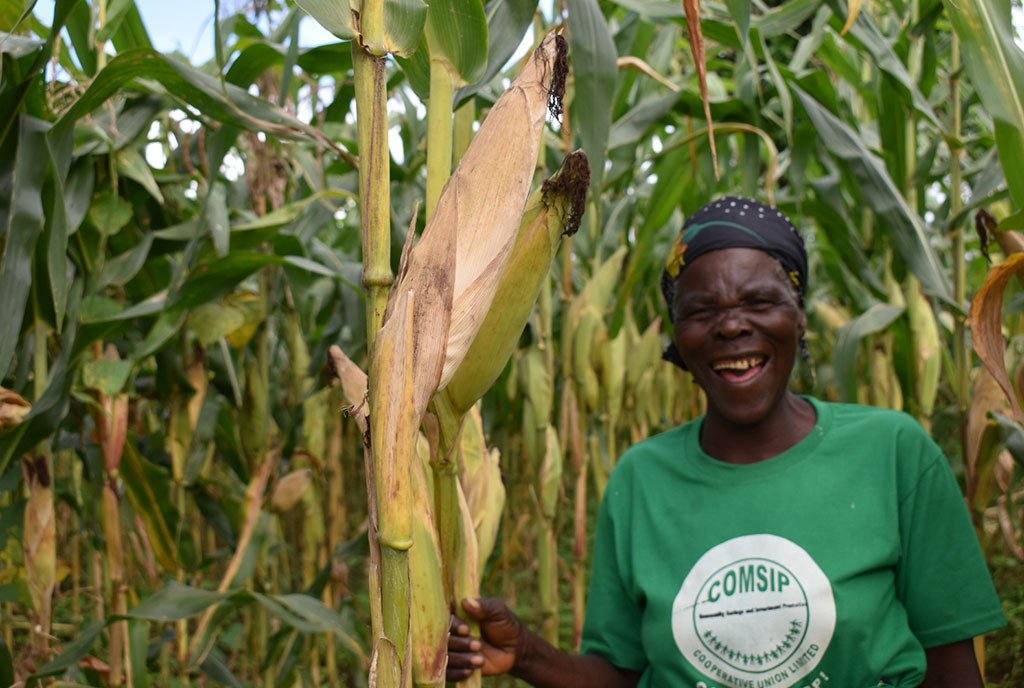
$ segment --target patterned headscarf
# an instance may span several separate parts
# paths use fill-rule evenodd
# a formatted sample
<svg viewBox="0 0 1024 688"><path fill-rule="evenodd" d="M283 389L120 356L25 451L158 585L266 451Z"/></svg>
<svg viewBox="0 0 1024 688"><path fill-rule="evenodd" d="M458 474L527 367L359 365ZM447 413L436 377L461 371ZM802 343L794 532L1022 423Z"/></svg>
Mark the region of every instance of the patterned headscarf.
<svg viewBox="0 0 1024 688"><path fill-rule="evenodd" d="M674 318L675 284L682 271L704 253L729 248L752 248L766 252L780 263L795 287L802 308L807 278L807 256L803 239L789 218L778 210L754 200L735 196L726 196L702 207L686 221L672 248L661 279L661 290L668 306L670 320ZM664 351L663 358L686 369L674 342Z"/></svg>

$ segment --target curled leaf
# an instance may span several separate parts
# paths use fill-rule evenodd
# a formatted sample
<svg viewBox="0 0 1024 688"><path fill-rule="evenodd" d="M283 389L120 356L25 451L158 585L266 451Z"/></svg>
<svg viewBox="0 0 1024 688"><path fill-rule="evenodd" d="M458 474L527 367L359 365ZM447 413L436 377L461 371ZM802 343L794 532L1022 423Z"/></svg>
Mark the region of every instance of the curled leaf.
<svg viewBox="0 0 1024 688"><path fill-rule="evenodd" d="M975 296L970 313L970 324L973 335L973 346L985 366L995 379L1010 402L1015 418L1020 422L1024 421L1024 416L1017 395L1009 378L1005 362L1005 343L1002 333L1002 310L1003 296L1007 283L1024 268L1024 254L1016 253L1009 257L1006 261L990 270L984 284Z"/></svg>

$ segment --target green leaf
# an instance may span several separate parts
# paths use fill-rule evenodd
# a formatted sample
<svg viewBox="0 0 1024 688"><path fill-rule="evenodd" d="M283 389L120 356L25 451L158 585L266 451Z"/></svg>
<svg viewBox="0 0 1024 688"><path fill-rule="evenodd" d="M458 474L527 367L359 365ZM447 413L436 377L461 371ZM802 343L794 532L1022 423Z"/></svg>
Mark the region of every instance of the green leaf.
<svg viewBox="0 0 1024 688"><path fill-rule="evenodd" d="M431 59L441 59L448 63L456 78L456 86L476 82L485 73L488 59L488 23L481 0L431 0L428 8L425 31Z"/></svg>
<svg viewBox="0 0 1024 688"><path fill-rule="evenodd" d="M62 672L78 664L78 662L86 656L101 633L106 624L103 620L94 620L83 628L77 630L75 640L67 645L59 656L47 663L41 670L26 679L26 685L31 685L33 680L57 674Z"/></svg>
<svg viewBox="0 0 1024 688"><path fill-rule="evenodd" d="M18 457L54 432L66 416L70 405L70 392L74 376L68 374L69 362L75 363L82 350L91 343L78 335L78 321L74 318L69 318L61 337L60 352L50 367L48 383L43 393L33 404L31 411L14 430L0 435L0 475L4 474L11 460ZM68 308L71 313L77 312L81 299L81 281L75 283L70 292Z"/></svg>
<svg viewBox="0 0 1024 688"><path fill-rule="evenodd" d="M1024 54L1015 42L1014 24L1011 18L1011 2L1007 0L964 0L955 3L945 0L947 14L960 40L966 69L987 110L993 117L1024 131Z"/></svg>
<svg viewBox="0 0 1024 688"><path fill-rule="evenodd" d="M138 78L160 83L167 95L188 103L191 107L224 124L250 131L259 131L285 138L307 138L336 149L336 145L314 127L299 120L289 113L233 84L224 84L216 77L203 73L183 62L148 49L140 48L121 53L104 68L54 126L53 139L60 140L70 135L75 122L89 114L117 92L127 83Z"/></svg>
<svg viewBox="0 0 1024 688"><path fill-rule="evenodd" d="M960 39L964 65L973 85L986 109L996 121L996 140L1000 160L1006 172L1006 181L1016 208L1024 208L1024 178L1021 174L1024 157L1024 55L1015 42L1010 0L966 0L956 3L944 0L948 16L956 33Z"/></svg>
<svg viewBox="0 0 1024 688"><path fill-rule="evenodd" d="M98 286L122 286L127 283L138 274L144 265L153 242L153 234L147 234L136 246L112 259L105 262L98 279Z"/></svg>
<svg viewBox="0 0 1024 688"><path fill-rule="evenodd" d="M142 621L133 621L128 623L129 633L129 650L131 662L131 669L133 688L147 688L150 684L150 673L147 666L147 661L149 646L149 624Z"/></svg>
<svg viewBox="0 0 1024 688"><path fill-rule="evenodd" d="M49 127L47 122L23 115L20 119L13 188L7 225L13 229L7 236L0 260L0 330L0 378L5 377L17 344L32 280L32 266L35 247L44 225L44 218L41 192L48 165L45 135Z"/></svg>
<svg viewBox="0 0 1024 688"><path fill-rule="evenodd" d="M125 387L134 365L131 360L118 360L98 359L85 363L82 370L83 383L86 388L98 390L108 396L113 396L121 392Z"/></svg>
<svg viewBox="0 0 1024 688"><path fill-rule="evenodd" d="M246 321L244 313L233 306L220 303L208 303L199 306L191 311L188 317L188 327L195 332L201 344L207 346L214 343L243 326Z"/></svg>
<svg viewBox="0 0 1024 688"><path fill-rule="evenodd" d="M726 0L726 4L740 38L744 44L748 43L751 15L751 0Z"/></svg>
<svg viewBox="0 0 1024 688"><path fill-rule="evenodd" d="M897 85L909 96L909 100L917 111L923 115L937 128L941 130L943 125L909 73L906 67L893 49L890 42L883 36L868 13L861 11L849 34L865 48L872 57L878 68L893 77ZM837 14L834 21L840 21Z"/></svg>
<svg viewBox="0 0 1024 688"><path fill-rule="evenodd" d="M613 0L615 4L648 18L658 20L685 18L685 12L681 3L667 0Z"/></svg>
<svg viewBox="0 0 1024 688"><path fill-rule="evenodd" d="M169 580L165 586L142 601L137 606L126 613L127 617L151 621L166 622L182 620L200 614L210 607L231 597L232 592L220 593L188 586Z"/></svg>
<svg viewBox="0 0 1024 688"><path fill-rule="evenodd" d="M538 0L491 0L486 7L488 30L488 50L486 70L476 83L461 89L456 93L455 100L456 105L479 90L502 70L522 42L527 31L530 27L537 9Z"/></svg>
<svg viewBox="0 0 1024 688"><path fill-rule="evenodd" d="M884 330L904 313L905 308L884 304L876 304L839 329L834 355L835 378L839 392L840 399L845 402L855 402L857 398L857 358L860 348L860 342L864 337Z"/></svg>
<svg viewBox="0 0 1024 688"><path fill-rule="evenodd" d="M346 40L354 38L356 34L352 9L348 0L295 0L295 4L301 8L324 28L339 38Z"/></svg>
<svg viewBox="0 0 1024 688"><path fill-rule="evenodd" d="M822 0L789 0L752 19L752 25L756 26L765 38L769 38L785 34L794 30L815 13L822 4Z"/></svg>
<svg viewBox="0 0 1024 688"><path fill-rule="evenodd" d="M569 34L570 52L575 83L575 97L570 113L577 123L574 129L578 132L592 171L592 187L599 187L604 176L605 154L611 123L611 108L617 74L617 52L607 23L596 0L568 0L569 15L571 19L571 30Z"/></svg>
<svg viewBox="0 0 1024 688"><path fill-rule="evenodd" d="M384 17L385 49L391 54L406 56L411 55L417 48L423 36L427 12L427 4L421 0L384 0ZM366 2L377 0L362 0Z"/></svg>
<svg viewBox="0 0 1024 688"><path fill-rule="evenodd" d="M98 195L89 210L89 218L94 227L102 234L109 236L115 235L129 223L133 216L133 208L131 203L112 192L108 191Z"/></svg>
<svg viewBox="0 0 1024 688"><path fill-rule="evenodd" d="M130 11L134 6L134 0L110 0L106 9L106 22L96 33L96 41L99 42L108 40L119 30L122 23L127 17Z"/></svg>
<svg viewBox="0 0 1024 688"><path fill-rule="evenodd" d="M889 232L898 251L928 292L953 305L952 288L928 239L922 220L911 209L879 159L867 149L862 139L852 129L797 86L792 85L818 133L820 140L832 154L844 162L845 169L852 174L859 186L863 199L876 213L882 227Z"/></svg>
<svg viewBox="0 0 1024 688"><path fill-rule="evenodd" d="M153 175L152 170L137 148L123 148L117 152L117 165L119 175L133 180L141 185L158 203L163 204L165 200Z"/></svg>

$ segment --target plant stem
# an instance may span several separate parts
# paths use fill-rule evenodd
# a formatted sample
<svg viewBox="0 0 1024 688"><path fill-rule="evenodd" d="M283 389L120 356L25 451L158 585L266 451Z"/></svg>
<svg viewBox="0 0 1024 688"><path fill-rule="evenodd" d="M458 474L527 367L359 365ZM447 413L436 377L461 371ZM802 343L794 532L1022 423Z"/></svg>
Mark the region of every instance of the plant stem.
<svg viewBox="0 0 1024 688"><path fill-rule="evenodd" d="M968 459L967 426L970 389L970 374L971 360L966 341L966 324L963 316L955 314L954 346L956 377L954 384L957 400L962 457L965 470L971 472L971 463ZM954 32L951 37L951 55L950 62L951 140L959 142L962 127L961 114L960 63L960 40ZM962 224L951 228L953 235L953 267L954 297L956 304L962 308L966 308L966 272L964 228ZM960 191L962 184L962 149L958 143L950 148L950 217L956 217L963 207ZM969 486L973 482L974 476L969 473L966 477Z"/></svg>
<svg viewBox="0 0 1024 688"><path fill-rule="evenodd" d="M443 188L451 173L453 138L452 115L453 91L453 81L451 73L443 60L430 59L430 93L428 106L427 153L427 174L425 216L429 222L435 209Z"/></svg>

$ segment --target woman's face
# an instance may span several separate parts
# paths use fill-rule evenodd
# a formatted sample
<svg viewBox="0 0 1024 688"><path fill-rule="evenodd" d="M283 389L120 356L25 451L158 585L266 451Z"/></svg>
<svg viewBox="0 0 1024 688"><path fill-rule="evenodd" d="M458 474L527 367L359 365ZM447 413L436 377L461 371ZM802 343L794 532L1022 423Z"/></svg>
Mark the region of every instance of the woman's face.
<svg viewBox="0 0 1024 688"><path fill-rule="evenodd" d="M708 397L708 416L716 416L734 425L747 426L771 420L785 394L801 338L806 328L806 317L779 263L769 255L756 249L730 248L703 254L680 274L675 286L674 313L676 345L689 370Z"/></svg>

